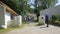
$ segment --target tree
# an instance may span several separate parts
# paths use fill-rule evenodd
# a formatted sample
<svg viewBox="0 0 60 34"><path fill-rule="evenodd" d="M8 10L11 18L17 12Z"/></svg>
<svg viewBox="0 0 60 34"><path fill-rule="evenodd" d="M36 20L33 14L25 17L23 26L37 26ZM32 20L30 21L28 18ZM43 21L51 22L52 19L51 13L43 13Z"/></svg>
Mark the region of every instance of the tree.
<svg viewBox="0 0 60 34"><path fill-rule="evenodd" d="M34 10L36 11L34 11L37 17L37 22L39 19L39 11L42 10L49 8L53 6L57 3L57 0L35 0L35 7L34 5L35 9Z"/></svg>
<svg viewBox="0 0 60 34"><path fill-rule="evenodd" d="M57 0L37 0L40 1L42 6L46 6L48 8L53 6L59 1Z"/></svg>
<svg viewBox="0 0 60 34"><path fill-rule="evenodd" d="M15 11L19 14L20 14L20 11L19 0L0 0L6 4Z"/></svg>
<svg viewBox="0 0 60 34"><path fill-rule="evenodd" d="M19 0L20 2L20 4L18 4L22 7L20 7L22 12L20 13L23 14L27 14L25 13L29 12L30 7L29 6L28 4L27 6L27 0Z"/></svg>
<svg viewBox="0 0 60 34"><path fill-rule="evenodd" d="M6 4L15 11L19 14L21 15L24 14L25 16L25 13L29 12L30 8L27 4L27 0L0 0Z"/></svg>

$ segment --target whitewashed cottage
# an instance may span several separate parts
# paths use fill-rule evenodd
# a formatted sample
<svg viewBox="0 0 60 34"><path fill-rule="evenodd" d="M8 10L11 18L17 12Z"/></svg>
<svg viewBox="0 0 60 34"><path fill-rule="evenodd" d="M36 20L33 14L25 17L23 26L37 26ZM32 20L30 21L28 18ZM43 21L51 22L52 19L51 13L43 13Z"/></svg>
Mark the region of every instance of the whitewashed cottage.
<svg viewBox="0 0 60 34"><path fill-rule="evenodd" d="M60 16L60 5L57 6L55 6L44 10L40 11L39 22L39 23L44 22L45 22L45 15L48 14L49 16L49 20L52 15L59 16ZM43 16L43 20L42 18ZM41 20L42 20L42 21L41 22Z"/></svg>
<svg viewBox="0 0 60 34"><path fill-rule="evenodd" d="M7 6L7 5L0 1L0 27L2 27L7 28L9 21L10 21L15 17L13 16L18 16L18 14L13 10Z"/></svg>

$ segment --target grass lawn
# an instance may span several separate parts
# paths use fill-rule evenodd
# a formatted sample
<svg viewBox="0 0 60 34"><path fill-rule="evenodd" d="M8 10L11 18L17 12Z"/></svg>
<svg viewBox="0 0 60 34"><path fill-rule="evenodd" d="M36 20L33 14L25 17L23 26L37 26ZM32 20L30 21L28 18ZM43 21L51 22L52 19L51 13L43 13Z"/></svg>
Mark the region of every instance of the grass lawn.
<svg viewBox="0 0 60 34"><path fill-rule="evenodd" d="M0 34L3 34L12 30L19 29L23 28L21 27L10 27L5 29L1 28L0 29Z"/></svg>
<svg viewBox="0 0 60 34"><path fill-rule="evenodd" d="M3 34L12 30L19 29L23 29L21 28L25 26L23 25L21 26L13 27L9 27L5 29L4 28L0 28L0 34Z"/></svg>

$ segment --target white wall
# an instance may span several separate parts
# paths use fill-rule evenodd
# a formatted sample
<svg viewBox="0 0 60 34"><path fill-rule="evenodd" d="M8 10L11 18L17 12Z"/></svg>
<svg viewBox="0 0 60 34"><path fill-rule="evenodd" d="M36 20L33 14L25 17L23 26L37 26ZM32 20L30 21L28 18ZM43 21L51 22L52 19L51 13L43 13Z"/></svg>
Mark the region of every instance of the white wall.
<svg viewBox="0 0 60 34"><path fill-rule="evenodd" d="M4 6L3 8L0 4L0 26L5 24L3 23L5 22L4 19Z"/></svg>
<svg viewBox="0 0 60 34"><path fill-rule="evenodd" d="M22 26L22 16L20 15L18 16L14 16L14 17L13 21L12 19L9 25L12 26Z"/></svg>
<svg viewBox="0 0 60 34"><path fill-rule="evenodd" d="M10 13L6 11L5 14L5 26L8 26L8 23L10 23L11 17Z"/></svg>
<svg viewBox="0 0 60 34"><path fill-rule="evenodd" d="M39 16L39 23L41 24L45 24L45 16ZM43 18L42 19L42 17L43 17Z"/></svg>
<svg viewBox="0 0 60 34"><path fill-rule="evenodd" d="M22 16L20 14L19 16L15 16L15 24L18 25L22 26Z"/></svg>
<svg viewBox="0 0 60 34"><path fill-rule="evenodd" d="M6 7L0 6L0 26L6 28L8 28L6 27L10 25L8 24L12 22L10 22L11 20L11 15L7 10L6 12ZM14 25L16 23L16 24L21 26L22 24L22 17L21 16L17 16L16 20L17 18L16 22L15 20L12 21L15 22ZM17 23L17 22L18 22L19 23Z"/></svg>
<svg viewBox="0 0 60 34"><path fill-rule="evenodd" d="M60 15L60 5L58 6L49 8L45 10L40 11L40 16L47 14L46 13L50 15L48 16L56 15Z"/></svg>

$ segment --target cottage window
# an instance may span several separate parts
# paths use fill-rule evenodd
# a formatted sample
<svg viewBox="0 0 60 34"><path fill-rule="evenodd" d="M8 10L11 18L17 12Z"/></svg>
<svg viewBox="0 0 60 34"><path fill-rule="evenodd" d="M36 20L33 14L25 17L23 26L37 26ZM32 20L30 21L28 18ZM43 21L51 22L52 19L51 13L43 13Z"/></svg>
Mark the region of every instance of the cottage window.
<svg viewBox="0 0 60 34"><path fill-rule="evenodd" d="M14 18L11 14L11 20L15 19Z"/></svg>

